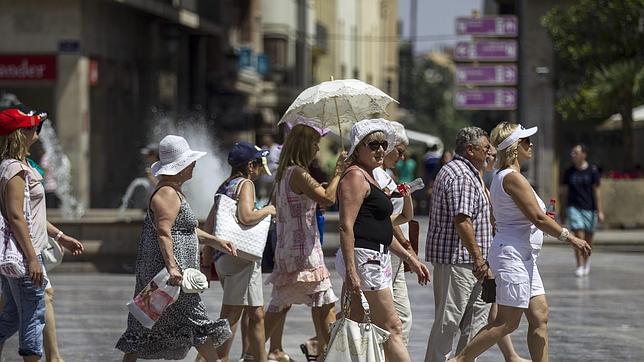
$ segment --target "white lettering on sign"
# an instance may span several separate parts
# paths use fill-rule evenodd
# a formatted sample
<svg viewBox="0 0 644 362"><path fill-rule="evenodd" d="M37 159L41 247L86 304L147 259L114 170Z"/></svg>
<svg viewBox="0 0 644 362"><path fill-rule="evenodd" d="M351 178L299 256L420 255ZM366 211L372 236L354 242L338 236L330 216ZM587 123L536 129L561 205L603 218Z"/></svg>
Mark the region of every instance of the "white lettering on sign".
<svg viewBox="0 0 644 362"><path fill-rule="evenodd" d="M39 79L43 78L47 66L43 64L29 64L28 59L23 59L20 64L0 64L0 78L11 78L34 79Z"/></svg>

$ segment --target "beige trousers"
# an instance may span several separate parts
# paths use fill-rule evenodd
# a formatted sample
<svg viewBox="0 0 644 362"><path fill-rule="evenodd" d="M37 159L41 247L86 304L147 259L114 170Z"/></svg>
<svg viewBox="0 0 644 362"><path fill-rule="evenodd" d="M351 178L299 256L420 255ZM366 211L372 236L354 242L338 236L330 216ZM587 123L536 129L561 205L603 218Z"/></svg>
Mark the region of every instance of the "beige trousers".
<svg viewBox="0 0 644 362"><path fill-rule="evenodd" d="M490 304L486 304L480 297L482 287L472 273L473 263L457 264L442 264L434 263L433 280L435 307L435 317L428 343L424 362L445 362L452 352L454 338L459 334L459 340L454 355L458 354L482 327L486 325Z"/></svg>
<svg viewBox="0 0 644 362"><path fill-rule="evenodd" d="M392 287L395 310L399 316L402 323L402 335L404 344L407 346L412 323L412 315L404 269L403 264L398 256L391 254L392 273L393 271Z"/></svg>

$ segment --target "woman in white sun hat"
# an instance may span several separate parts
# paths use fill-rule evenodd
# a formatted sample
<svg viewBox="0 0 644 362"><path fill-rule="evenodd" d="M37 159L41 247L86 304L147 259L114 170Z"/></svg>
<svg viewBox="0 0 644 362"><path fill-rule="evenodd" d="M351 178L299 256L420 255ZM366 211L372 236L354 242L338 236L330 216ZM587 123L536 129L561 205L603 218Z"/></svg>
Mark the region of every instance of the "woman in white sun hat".
<svg viewBox="0 0 644 362"><path fill-rule="evenodd" d="M412 360L403 342L401 321L395 309L391 287L392 272L389 250L409 263L412 269L418 276L418 282L422 285L427 283L430 275L426 266L404 248L393 236L393 226L408 222L413 214L411 197L406 195L402 210L397 214L393 214L393 206L388 195L384 193L372 176L374 168L381 167L386 153L392 150L395 142L395 132L389 121L382 119L371 119L358 122L352 128L350 137L352 145L348 153L351 164L343 174L339 188L340 230L341 248L336 258L336 268L345 280L343 291L354 295L351 302L352 318L356 318L353 311L361 309L360 291L365 295L373 323L390 332L390 336L384 346L386 360L406 362Z"/></svg>
<svg viewBox="0 0 644 362"><path fill-rule="evenodd" d="M497 149L497 165L499 169L495 172L490 189L494 216L496 223L496 233L489 251L488 259L496 282L496 302L498 310L496 319L483 328L470 342L453 361L471 361L495 344L504 336L513 332L519 325L522 315L525 314L529 324L527 341L532 361L548 361L548 343L547 330L548 308L543 285L537 266L536 260L543 243L543 232L555 236L561 241L568 242L585 255L590 255L591 248L585 241L574 236L567 229L563 228L545 213L545 206L528 181L520 172L521 165L529 161L533 155L533 145L529 137L537 133L537 127L526 129L518 124L502 122L492 131L491 138L492 145Z"/></svg>
<svg viewBox="0 0 644 362"><path fill-rule="evenodd" d="M166 268L170 276L169 285L181 285L183 271L187 268L199 268L198 251L200 242L232 255L236 255L236 250L230 242L219 239L197 228L198 221L185 198L181 189L182 185L191 178L197 160L207 153L191 150L186 140L181 136L168 135L159 144L160 161L152 165L152 174L160 179L156 189L150 198L148 212L144 221L142 236L139 242L135 273L136 277L135 296L145 287L161 269ZM132 315L128 315L128 327L115 347L126 353L122 361L134 361L138 358L151 359L184 359L193 345L207 361L215 361L217 357L215 347L221 344L232 335L228 322L222 319L215 321L209 319L204 305L198 293L188 293L181 292L177 301L168 307L151 329L144 328Z"/></svg>

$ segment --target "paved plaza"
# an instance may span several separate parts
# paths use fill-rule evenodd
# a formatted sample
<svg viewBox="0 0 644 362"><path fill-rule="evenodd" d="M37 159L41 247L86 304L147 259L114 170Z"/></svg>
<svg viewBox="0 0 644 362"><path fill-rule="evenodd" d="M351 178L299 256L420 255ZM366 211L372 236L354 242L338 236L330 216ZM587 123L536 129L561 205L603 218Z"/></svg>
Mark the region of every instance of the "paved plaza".
<svg viewBox="0 0 644 362"><path fill-rule="evenodd" d="M642 282L644 278L644 254L598 251L593 255L591 273L586 279L573 276L572 251L567 248L547 245L542 253L539 264L546 288L550 307L550 356L552 361L644 361L644 290ZM58 332L63 357L69 362L80 361L118 361L123 356L114 348L114 344L126 327L126 301L133 295L134 275L114 274L53 273L52 277L57 297L55 304L57 316ZM422 287L415 283L413 276L408 274L414 322L409 345L413 361L422 361L434 314L432 286ZM285 348L296 361L304 361L298 345L313 333L309 310L302 306L295 306L289 314L286 327ZM222 291L217 283L202 296L212 317L218 315ZM520 327L513 335L514 344L523 357L529 357L525 340L527 324L524 318ZM19 361L15 336L5 345L3 361ZM482 355L479 361L503 361L500 352L496 347ZM334 289L339 292L341 284L337 273L332 271ZM240 345L237 338L232 356L239 356ZM266 301L270 295L270 286L264 289ZM332 267L332 259L327 258L327 266ZM186 360L193 360L194 350Z"/></svg>

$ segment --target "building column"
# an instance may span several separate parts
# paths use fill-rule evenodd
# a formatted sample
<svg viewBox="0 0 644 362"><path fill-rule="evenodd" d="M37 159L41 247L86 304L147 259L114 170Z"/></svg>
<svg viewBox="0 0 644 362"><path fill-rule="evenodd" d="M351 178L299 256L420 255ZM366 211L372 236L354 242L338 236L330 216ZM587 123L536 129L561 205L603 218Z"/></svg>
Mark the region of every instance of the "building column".
<svg viewBox="0 0 644 362"><path fill-rule="evenodd" d="M57 133L63 151L69 159L71 164L71 177L72 193L84 208L88 208L90 199L90 174L89 159L90 155L89 142L90 121L88 73L89 69L89 59L81 55L74 54L72 55L59 55L57 60L58 64L58 72L56 90L56 97Z"/></svg>

